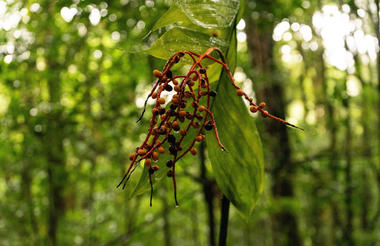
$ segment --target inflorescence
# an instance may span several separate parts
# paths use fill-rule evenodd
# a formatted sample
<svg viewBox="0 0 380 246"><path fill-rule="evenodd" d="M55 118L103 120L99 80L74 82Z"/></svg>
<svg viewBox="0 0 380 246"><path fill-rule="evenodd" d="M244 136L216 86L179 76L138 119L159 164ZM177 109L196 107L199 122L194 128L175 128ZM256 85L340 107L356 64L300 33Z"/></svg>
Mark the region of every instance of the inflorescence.
<svg viewBox="0 0 380 246"><path fill-rule="evenodd" d="M206 67L201 64L203 60L208 59L221 65L228 75L233 86L236 90L237 95L242 97L249 102L250 106L249 110L253 113L260 112L261 116L271 118L291 127L300 128L272 115L265 110L265 102L256 105L250 97L241 89L236 85L232 74L229 69L221 50L215 47L211 47L205 53L201 55L191 51L181 51L174 54L166 63L162 72L154 69L153 74L157 80L152 90L149 94L145 102L144 109L138 121L140 121L145 111L148 99L151 98L156 101L155 106L152 111L152 117L147 135L144 141L129 158L131 162L123 178L117 187L120 187L123 183L123 190L128 180L140 161L144 160L146 165L149 169L149 180L151 188L150 205L152 205L153 186L152 177L159 167L153 163L159 161L160 155L168 151L172 158L165 163L168 169L167 176L173 180L175 202L178 206L177 195L177 191L175 175L175 167L178 160L185 156L189 152L193 155L197 155L197 149L194 147L196 143L204 140L203 128L208 131L213 130L218 144L223 152L225 149L220 141L213 114L210 110L210 98L216 96L217 92L211 90ZM171 68L181 60L186 54L190 57L193 63L186 75L173 75ZM188 147L182 147L183 141L191 128L196 128L196 135ZM165 98L161 96L163 91L172 92L173 94L170 102L166 102ZM220 61L210 55L214 50L220 55ZM169 142L169 146L165 150L164 143Z"/></svg>

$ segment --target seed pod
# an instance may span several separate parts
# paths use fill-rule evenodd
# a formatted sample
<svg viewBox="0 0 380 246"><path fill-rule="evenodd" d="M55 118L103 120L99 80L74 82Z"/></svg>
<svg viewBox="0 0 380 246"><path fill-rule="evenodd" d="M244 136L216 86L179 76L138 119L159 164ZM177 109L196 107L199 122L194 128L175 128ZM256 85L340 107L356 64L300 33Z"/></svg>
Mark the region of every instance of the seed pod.
<svg viewBox="0 0 380 246"><path fill-rule="evenodd" d="M158 99L159 104L164 104L165 102L165 98L161 97Z"/></svg>
<svg viewBox="0 0 380 246"><path fill-rule="evenodd" d="M135 159L136 154L134 153L133 153L129 156L129 160L132 161L133 161L134 157Z"/></svg>
<svg viewBox="0 0 380 246"><path fill-rule="evenodd" d="M158 78L159 78L163 75L162 74L161 72L157 70L153 70L153 75Z"/></svg>
<svg viewBox="0 0 380 246"><path fill-rule="evenodd" d="M156 99L157 95L157 92L153 92L151 97L154 99Z"/></svg>
<svg viewBox="0 0 380 246"><path fill-rule="evenodd" d="M161 147L158 147L157 151L162 154L166 152L165 151L164 147L160 146Z"/></svg>
<svg viewBox="0 0 380 246"><path fill-rule="evenodd" d="M178 80L174 79L172 81L174 85L178 85L179 84Z"/></svg>
<svg viewBox="0 0 380 246"><path fill-rule="evenodd" d="M190 80L190 82L189 80L187 84L191 87L195 85L195 84L194 80Z"/></svg>
<svg viewBox="0 0 380 246"><path fill-rule="evenodd" d="M197 73L193 73L193 75L191 79L192 81L196 81L198 78L198 74Z"/></svg>
<svg viewBox="0 0 380 246"><path fill-rule="evenodd" d="M236 92L238 96L243 96L244 95L244 91L240 89L239 90L238 88Z"/></svg>
<svg viewBox="0 0 380 246"><path fill-rule="evenodd" d="M193 147L192 147L190 151L192 155L196 155L197 153L197 149Z"/></svg>
<svg viewBox="0 0 380 246"><path fill-rule="evenodd" d="M138 151L138 155L143 155L147 152L143 149L139 149Z"/></svg>

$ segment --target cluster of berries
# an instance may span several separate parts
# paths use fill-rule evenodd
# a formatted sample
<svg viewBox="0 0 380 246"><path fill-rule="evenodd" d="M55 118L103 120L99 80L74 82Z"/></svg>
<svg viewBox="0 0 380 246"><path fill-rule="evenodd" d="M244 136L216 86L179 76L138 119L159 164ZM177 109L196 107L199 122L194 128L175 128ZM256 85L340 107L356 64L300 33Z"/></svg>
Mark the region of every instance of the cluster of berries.
<svg viewBox="0 0 380 246"><path fill-rule="evenodd" d="M152 177L159 168L159 166L152 163L159 161L160 155L167 151L172 158L165 163L168 169L167 176L173 180L175 202L178 206L177 197L177 192L175 174L175 166L177 161L189 153L196 155L197 151L195 144L204 140L203 129L208 131L213 130L218 144L223 151L226 151L219 139L218 132L212 112L210 110L210 105L211 97L215 97L217 93L211 90L206 68L200 63L206 58L223 66L236 90L237 95L245 98L250 104L250 111L254 113L259 111L263 117L268 117L290 126L299 128L287 122L268 113L264 108L267 105L263 102L257 106L249 96L236 85L221 50L213 46L201 55L191 51L181 51L174 54L167 62L162 71L154 70L153 75L158 79L145 102L144 110L138 121L143 117L148 99L151 98L155 100L155 106L152 111L152 117L147 135L144 141L129 158L131 162L127 171L118 186L123 185L124 188L128 180L140 161L145 160L144 165L148 167L149 173L149 180L151 188L150 205L152 205L153 184ZM186 54L192 59L193 63L186 75L173 75L171 68L181 60ZM183 141L193 127L196 132L195 136L191 134L193 138L188 146L183 147ZM169 102L161 95L164 90L173 94ZM219 53L221 61L210 55L214 51ZM165 149L164 145L167 141L168 145Z"/></svg>

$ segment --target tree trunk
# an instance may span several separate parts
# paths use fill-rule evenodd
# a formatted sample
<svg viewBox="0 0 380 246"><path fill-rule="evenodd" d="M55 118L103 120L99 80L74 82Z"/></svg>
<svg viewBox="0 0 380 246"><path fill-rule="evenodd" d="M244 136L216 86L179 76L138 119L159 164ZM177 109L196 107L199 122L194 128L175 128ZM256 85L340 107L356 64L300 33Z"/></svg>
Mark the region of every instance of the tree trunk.
<svg viewBox="0 0 380 246"><path fill-rule="evenodd" d="M265 100L271 113L279 117L284 118L286 105L284 91L284 86L275 76L276 71L273 59L273 44L272 35L274 24L267 24L264 28L260 28L258 23L249 18L247 24L248 47L251 55L251 60L253 68L265 81L256 82L257 94L259 100ZM273 163L273 169L272 176L273 182L272 193L275 199L288 198L294 197L293 183L292 178L294 171L291 161L291 155L290 142L286 126L272 120L265 119L264 123L266 132L269 136L265 145L275 157L272 159ZM298 223L295 215L290 211L281 210L273 214L274 245L285 245L294 246L303 245L298 231Z"/></svg>
<svg viewBox="0 0 380 246"><path fill-rule="evenodd" d="M208 215L209 235L209 244L210 246L214 246L216 245L215 236L215 226L214 205L214 198L215 196L213 188L213 182L207 178L206 172L205 159L205 145L204 141L202 142L201 142L199 151L200 155L200 161L201 169L200 176L202 184L203 191L207 208Z"/></svg>

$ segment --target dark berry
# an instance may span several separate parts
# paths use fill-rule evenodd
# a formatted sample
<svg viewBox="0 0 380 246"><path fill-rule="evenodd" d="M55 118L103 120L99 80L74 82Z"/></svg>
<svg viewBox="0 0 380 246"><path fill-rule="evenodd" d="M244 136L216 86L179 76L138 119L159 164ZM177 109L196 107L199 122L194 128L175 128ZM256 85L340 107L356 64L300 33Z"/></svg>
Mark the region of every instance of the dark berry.
<svg viewBox="0 0 380 246"><path fill-rule="evenodd" d="M171 171L170 169L167 173L168 178L169 177L172 177L173 175L172 169Z"/></svg>
<svg viewBox="0 0 380 246"><path fill-rule="evenodd" d="M166 162L166 166L170 168L173 166L173 161L172 160L169 160Z"/></svg>
<svg viewBox="0 0 380 246"><path fill-rule="evenodd" d="M171 143L175 143L176 139L174 135L170 134L168 136L168 142Z"/></svg>
<svg viewBox="0 0 380 246"><path fill-rule="evenodd" d="M177 149L173 146L170 146L169 148L169 152L174 155L177 153Z"/></svg>
<svg viewBox="0 0 380 246"><path fill-rule="evenodd" d="M198 71L202 74L205 74L206 73L206 69L204 68L202 68Z"/></svg>
<svg viewBox="0 0 380 246"><path fill-rule="evenodd" d="M217 94L217 92L215 91L210 91L209 95L212 97L215 97Z"/></svg>
<svg viewBox="0 0 380 246"><path fill-rule="evenodd" d="M168 78L172 78L172 73L169 69L166 73L166 75Z"/></svg>
<svg viewBox="0 0 380 246"><path fill-rule="evenodd" d="M165 113L165 108L161 108L159 111L159 114L162 115Z"/></svg>
<svg viewBox="0 0 380 246"><path fill-rule="evenodd" d="M171 104L170 107L171 110L175 110L177 107L177 105L173 104Z"/></svg>
<svg viewBox="0 0 380 246"><path fill-rule="evenodd" d="M210 121L205 125L205 129L208 131L212 130L213 129L213 125L211 121Z"/></svg>
<svg viewBox="0 0 380 246"><path fill-rule="evenodd" d="M168 85L165 86L165 90L170 92L171 90L172 92L173 88L172 86L168 84Z"/></svg>
<svg viewBox="0 0 380 246"><path fill-rule="evenodd" d="M149 169L149 174L153 174L155 171L151 166Z"/></svg>

